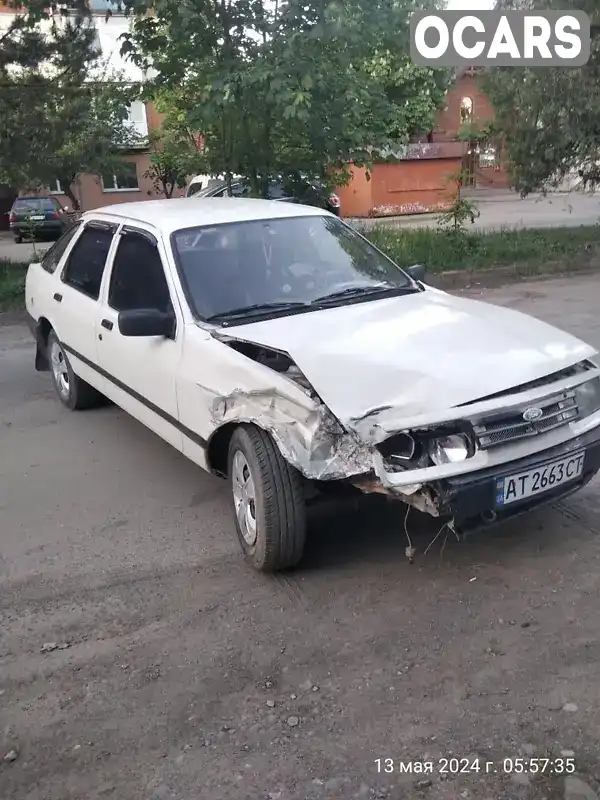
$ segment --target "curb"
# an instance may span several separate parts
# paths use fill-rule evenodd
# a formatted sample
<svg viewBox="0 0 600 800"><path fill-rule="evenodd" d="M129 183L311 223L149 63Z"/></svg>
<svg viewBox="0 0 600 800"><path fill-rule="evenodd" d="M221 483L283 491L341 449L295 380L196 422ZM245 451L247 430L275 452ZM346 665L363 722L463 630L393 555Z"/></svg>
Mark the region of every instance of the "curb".
<svg viewBox="0 0 600 800"><path fill-rule="evenodd" d="M494 288L527 280L540 280L588 274L600 274L600 263L591 262L566 268L564 262L549 262L542 266L534 267L526 265L513 265L482 270L457 270L440 273L432 273L430 282L433 287L445 290L458 290L471 288L475 286L483 288Z"/></svg>

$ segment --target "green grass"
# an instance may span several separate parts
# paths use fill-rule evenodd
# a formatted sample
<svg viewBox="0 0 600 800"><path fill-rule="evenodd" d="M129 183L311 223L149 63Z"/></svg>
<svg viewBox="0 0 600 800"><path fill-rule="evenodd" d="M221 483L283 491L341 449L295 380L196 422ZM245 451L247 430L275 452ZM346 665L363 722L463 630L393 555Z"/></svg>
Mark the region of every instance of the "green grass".
<svg viewBox="0 0 600 800"><path fill-rule="evenodd" d="M562 227L557 228L466 232L457 234L428 228L411 230L386 224L362 232L379 248L401 266L423 264L433 272L444 272L452 270L464 270L489 269L501 266L518 266L542 268L544 264L562 262L566 270L584 266L600 254L600 226Z"/></svg>
<svg viewBox="0 0 600 800"><path fill-rule="evenodd" d="M2 259L0 259L0 311L22 309L24 305L24 294L25 278L28 264Z"/></svg>

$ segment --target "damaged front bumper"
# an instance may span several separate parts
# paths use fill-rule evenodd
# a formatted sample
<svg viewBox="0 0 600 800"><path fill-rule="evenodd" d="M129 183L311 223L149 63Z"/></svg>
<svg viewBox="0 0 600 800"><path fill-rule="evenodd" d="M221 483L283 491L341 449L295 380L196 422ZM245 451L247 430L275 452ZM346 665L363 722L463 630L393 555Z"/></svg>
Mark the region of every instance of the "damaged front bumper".
<svg viewBox="0 0 600 800"><path fill-rule="evenodd" d="M455 532L466 533L487 525L522 514L536 507L573 493L583 487L600 469L600 426L564 443L547 448L534 454L479 471L414 486L395 487L372 476L363 476L352 481L355 487L366 493L376 493L400 500L432 516L452 522ZM576 478L553 489L549 488L505 506L498 503L498 487L512 476L542 470L546 466L583 453L583 465L580 473Z"/></svg>
<svg viewBox="0 0 600 800"><path fill-rule="evenodd" d="M600 427L560 445L552 447L531 456L510 462L501 468L489 468L478 473L455 477L440 482L438 488L439 516L453 520L455 530L466 533L488 524L517 516L539 506L556 500L579 490L600 470ZM534 471L559 460L565 459L584 452L583 469L577 478L554 489L550 488L504 507L497 503L498 484L510 476Z"/></svg>

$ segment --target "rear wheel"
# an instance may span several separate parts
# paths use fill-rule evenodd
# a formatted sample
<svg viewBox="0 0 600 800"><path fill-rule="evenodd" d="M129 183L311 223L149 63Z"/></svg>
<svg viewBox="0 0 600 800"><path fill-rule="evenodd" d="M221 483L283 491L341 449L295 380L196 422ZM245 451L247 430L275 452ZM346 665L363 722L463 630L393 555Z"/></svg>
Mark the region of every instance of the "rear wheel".
<svg viewBox="0 0 600 800"><path fill-rule="evenodd" d="M99 404L102 399L102 395L75 374L54 330L49 333L47 345L48 359L50 364L53 382L57 394L62 403L71 410L82 410Z"/></svg>
<svg viewBox="0 0 600 800"><path fill-rule="evenodd" d="M14 236L14 240L16 244L21 244L23 241L23 237L21 236L23 235L17 234Z"/></svg>
<svg viewBox="0 0 600 800"><path fill-rule="evenodd" d="M236 429L230 442L228 467L236 529L241 546L247 561L256 569L265 572L273 572L295 566L302 557L306 535L306 506L301 477L298 472L285 461L271 436L266 432L252 425L243 425Z"/></svg>

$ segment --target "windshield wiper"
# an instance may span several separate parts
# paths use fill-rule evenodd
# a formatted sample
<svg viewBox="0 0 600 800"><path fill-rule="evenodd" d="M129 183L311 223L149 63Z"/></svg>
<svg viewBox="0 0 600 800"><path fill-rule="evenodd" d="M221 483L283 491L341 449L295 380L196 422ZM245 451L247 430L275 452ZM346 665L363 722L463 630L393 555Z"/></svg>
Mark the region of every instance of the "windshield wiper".
<svg viewBox="0 0 600 800"><path fill-rule="evenodd" d="M297 301L280 301L278 302L269 302L253 304L246 306L232 309L212 315L205 320L208 322L225 321L251 316L274 312L300 308L309 308L311 304Z"/></svg>
<svg viewBox="0 0 600 800"><path fill-rule="evenodd" d="M369 296L377 294L385 295L386 294L410 294L420 291L416 287L411 285L403 286L396 286L385 284L381 284L383 285L351 287L316 298L312 302L313 305L320 304L341 299L356 297Z"/></svg>

